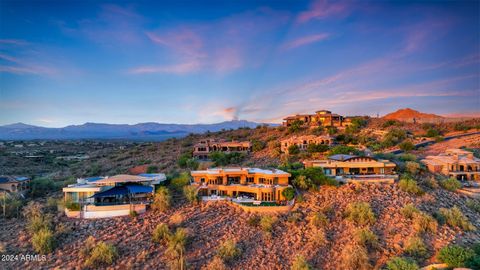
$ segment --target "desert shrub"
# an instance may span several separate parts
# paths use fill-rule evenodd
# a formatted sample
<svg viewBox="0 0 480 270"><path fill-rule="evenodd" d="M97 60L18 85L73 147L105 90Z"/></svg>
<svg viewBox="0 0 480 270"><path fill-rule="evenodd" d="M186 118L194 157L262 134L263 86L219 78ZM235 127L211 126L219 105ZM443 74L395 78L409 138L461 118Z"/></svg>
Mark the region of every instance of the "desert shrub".
<svg viewBox="0 0 480 270"><path fill-rule="evenodd" d="M315 246L320 246L327 242L327 240L326 235L324 230L320 229L315 229L311 231L313 232L312 233L311 240Z"/></svg>
<svg viewBox="0 0 480 270"><path fill-rule="evenodd" d="M406 171L412 175L416 175L419 172L420 168L420 164L416 162L412 161L406 161L405 163L405 167Z"/></svg>
<svg viewBox="0 0 480 270"><path fill-rule="evenodd" d="M417 157L413 154L409 153L406 153L398 155L398 159L402 161L416 161L417 159ZM391 159L389 160L396 158L393 156L385 159Z"/></svg>
<svg viewBox="0 0 480 270"><path fill-rule="evenodd" d="M285 188L282 192L282 195L289 201L293 199L295 195L295 190L293 188L289 187Z"/></svg>
<svg viewBox="0 0 480 270"><path fill-rule="evenodd" d="M363 246L367 248L374 249L378 247L379 243L378 236L373 233L369 228L362 228L364 229L359 229L355 231L354 235L354 239L356 243Z"/></svg>
<svg viewBox="0 0 480 270"><path fill-rule="evenodd" d="M409 177L405 176L403 176L401 180L400 180L398 184L401 190L407 192L411 194L419 195L423 195L424 193L424 191L420 188L415 180Z"/></svg>
<svg viewBox="0 0 480 270"><path fill-rule="evenodd" d="M407 239L405 243L405 247L404 251L409 255L413 257L419 258L423 258L427 256L428 251L427 247L422 238L418 237L419 236L415 236Z"/></svg>
<svg viewBox="0 0 480 270"><path fill-rule="evenodd" d="M188 173L184 172L179 175L180 176L174 177L171 181L171 185L175 190L180 191L182 190L184 186L188 185L190 182L190 177Z"/></svg>
<svg viewBox="0 0 480 270"><path fill-rule="evenodd" d="M274 223L275 224L277 220L277 218L276 217L265 215L267 216L262 216L259 223L260 226L263 231L268 233L272 231Z"/></svg>
<svg viewBox="0 0 480 270"><path fill-rule="evenodd" d="M478 213L480 213L480 201L472 199L467 199L466 203L467 207L468 207L472 210Z"/></svg>
<svg viewBox="0 0 480 270"><path fill-rule="evenodd" d="M166 253L170 260L170 267L173 269L184 269L186 264L184 255L187 241L188 239L188 234L185 228L177 228L174 234L171 234L168 238L168 243Z"/></svg>
<svg viewBox="0 0 480 270"><path fill-rule="evenodd" d="M455 206L449 209L444 208L440 208L439 213L445 218L445 222L449 225L453 227L458 227L466 231L475 230L475 225L474 227L472 223L470 223L468 219L457 206Z"/></svg>
<svg viewBox="0 0 480 270"><path fill-rule="evenodd" d="M415 145L410 141L404 141L398 145L400 149L406 152L408 152L414 149L415 147Z"/></svg>
<svg viewBox="0 0 480 270"><path fill-rule="evenodd" d="M23 208L22 214L26 219L30 219L30 218L39 216L43 215L43 207L39 202L31 201Z"/></svg>
<svg viewBox="0 0 480 270"><path fill-rule="evenodd" d="M462 184L456 179L452 177L440 181L440 186L445 189L453 192L462 187Z"/></svg>
<svg viewBox="0 0 480 270"><path fill-rule="evenodd" d="M49 214L46 214L38 216L33 216L27 220L27 230L32 234L33 234L41 230L51 230L53 225L53 220L51 215Z"/></svg>
<svg viewBox="0 0 480 270"><path fill-rule="evenodd" d="M413 218L414 214L416 213L420 213L420 210L417 209L414 204L410 203L408 204L407 204L401 209L401 213L404 217L409 219Z"/></svg>
<svg viewBox="0 0 480 270"><path fill-rule="evenodd" d="M414 213L413 216L413 222L412 226L415 231L417 234L428 233L435 233L437 230L438 225L436 220L431 216L423 212L419 212L421 213Z"/></svg>
<svg viewBox="0 0 480 270"><path fill-rule="evenodd" d="M171 234L171 233L167 224L163 223L159 224L158 224L153 231L152 236L152 240L157 243L167 241Z"/></svg>
<svg viewBox="0 0 480 270"><path fill-rule="evenodd" d="M232 239L228 239L220 245L217 251L217 256L218 256L224 260L224 261L229 262L240 256L241 252L241 251L237 246L236 242Z"/></svg>
<svg viewBox="0 0 480 270"><path fill-rule="evenodd" d="M375 223L376 219L375 215L372 210L370 204L366 202L355 202L347 205L347 207L344 213L346 219L355 223L358 225L362 226L363 225L367 225Z"/></svg>
<svg viewBox="0 0 480 270"><path fill-rule="evenodd" d="M96 241L94 237L93 236L89 236L85 241L83 246L80 250L80 255L85 257L89 255L91 251L95 246L96 245Z"/></svg>
<svg viewBox="0 0 480 270"><path fill-rule="evenodd" d="M288 148L288 154L292 155L296 155L300 153L300 148L296 145L290 145Z"/></svg>
<svg viewBox="0 0 480 270"><path fill-rule="evenodd" d="M199 164L199 163L196 159L192 157L190 153L185 153L180 156L177 162L178 166L182 168L187 168L192 170L196 170L198 168Z"/></svg>
<svg viewBox="0 0 480 270"><path fill-rule="evenodd" d="M356 155L360 154L360 151L353 147L344 145L338 145L333 147L332 147L329 153L329 155L344 154L351 154Z"/></svg>
<svg viewBox="0 0 480 270"><path fill-rule="evenodd" d="M407 136L406 132L402 129L396 128L394 128L387 132L387 133L384 137L382 143L383 146L386 147L391 147L396 145L400 143L404 140L405 140Z"/></svg>
<svg viewBox="0 0 480 270"><path fill-rule="evenodd" d="M213 152L209 154L209 158L213 161L215 166L225 166L231 164L238 164L242 162L245 158L247 156L243 153L235 152L229 153L217 152Z"/></svg>
<svg viewBox="0 0 480 270"><path fill-rule="evenodd" d="M441 249L437 257L440 261L445 263L450 267L465 267L467 263L468 262L475 256L475 252L471 249L470 248L466 248L454 245L450 245L452 246L447 246Z"/></svg>
<svg viewBox="0 0 480 270"><path fill-rule="evenodd" d="M152 208L161 211L165 211L169 209L171 205L171 197L170 192L166 187L160 186L157 190L155 194L153 203L152 204Z"/></svg>
<svg viewBox="0 0 480 270"><path fill-rule="evenodd" d="M289 170L295 178L294 183L304 189L316 188L317 186L326 185L330 185L337 186L338 182L335 180L326 176L323 172L322 168L312 167L302 169L297 169ZM299 178L300 176L304 176L304 178Z"/></svg>
<svg viewBox="0 0 480 270"><path fill-rule="evenodd" d="M9 194L12 196L7 196L4 192L2 196L2 194L0 194L0 208L3 215L4 213L5 217L19 217L20 210L24 200L19 197L12 194Z"/></svg>
<svg viewBox="0 0 480 270"><path fill-rule="evenodd" d="M266 144L265 142L258 140L252 140L252 151L257 152L263 150L265 148Z"/></svg>
<svg viewBox="0 0 480 270"><path fill-rule="evenodd" d="M58 208L59 201L56 198L50 197L48 198L47 199L46 204L46 208L50 211L56 212Z"/></svg>
<svg viewBox="0 0 480 270"><path fill-rule="evenodd" d="M432 189L438 189L439 187L439 185L437 181L434 177L428 177L425 181L426 186L427 186Z"/></svg>
<svg viewBox="0 0 480 270"><path fill-rule="evenodd" d="M256 215L252 215L254 216L250 216L247 220L247 224L254 227L259 225L260 221L260 217Z"/></svg>
<svg viewBox="0 0 480 270"><path fill-rule="evenodd" d="M294 178L296 179L293 180L293 184L300 189L305 190L315 187L311 179L308 178L304 175L300 175Z"/></svg>
<svg viewBox="0 0 480 270"><path fill-rule="evenodd" d="M287 221L293 223L295 223L303 219L303 214L299 211L292 211L288 216Z"/></svg>
<svg viewBox="0 0 480 270"><path fill-rule="evenodd" d="M175 213L170 216L169 223L173 226L180 226L184 221L184 217L181 213L177 212L178 213Z"/></svg>
<svg viewBox="0 0 480 270"><path fill-rule="evenodd" d="M402 124L399 121L391 119L392 120L389 120L385 121L382 125L383 128L386 128L392 126L399 126Z"/></svg>
<svg viewBox="0 0 480 270"><path fill-rule="evenodd" d="M304 256L300 255L297 255L292 263L290 270L307 270L312 269L312 268L307 261Z"/></svg>
<svg viewBox="0 0 480 270"><path fill-rule="evenodd" d="M363 246L356 244L349 244L342 250L341 257L342 259L340 264L342 269L349 270L369 270L373 268L369 261L368 253L367 249Z"/></svg>
<svg viewBox="0 0 480 270"><path fill-rule="evenodd" d="M433 128L429 128L427 131L425 136L428 137L432 138L433 137L437 137L441 135L441 132L437 129Z"/></svg>
<svg viewBox="0 0 480 270"><path fill-rule="evenodd" d="M228 269L224 262L221 258L215 256L209 263L201 268L201 270L226 270Z"/></svg>
<svg viewBox="0 0 480 270"><path fill-rule="evenodd" d="M308 144L307 149L308 152L311 153L320 153L325 152L329 150L329 146L324 144L315 144L311 143L313 144Z"/></svg>
<svg viewBox="0 0 480 270"><path fill-rule="evenodd" d="M98 265L111 265L118 256L118 253L116 248L111 244L100 241L91 249L90 253L85 261L85 266L90 267L98 267Z"/></svg>
<svg viewBox="0 0 480 270"><path fill-rule="evenodd" d="M409 258L397 257L395 257L391 259L386 263L386 269L389 270L419 270L420 268L415 261Z"/></svg>
<svg viewBox="0 0 480 270"><path fill-rule="evenodd" d="M158 166L155 165L151 165L147 167L146 173L154 173L158 172L159 169Z"/></svg>
<svg viewBox="0 0 480 270"><path fill-rule="evenodd" d="M129 216L132 218L134 218L138 216L138 215L137 211L133 210L130 210L129 212Z"/></svg>
<svg viewBox="0 0 480 270"><path fill-rule="evenodd" d="M329 224L329 220L327 216L323 213L321 212L317 212L313 214L310 219L310 224L314 226L314 227L321 228L326 226Z"/></svg>
<svg viewBox="0 0 480 270"><path fill-rule="evenodd" d="M189 203L196 204L199 200L199 199L196 188L194 186L190 186L190 185L188 186L184 186L183 189L183 193Z"/></svg>
<svg viewBox="0 0 480 270"><path fill-rule="evenodd" d="M44 254L46 254L52 252L54 248L55 242L54 236L52 231L48 228L41 228L41 229L33 233L31 241L32 241L32 245L34 249L37 253Z"/></svg>

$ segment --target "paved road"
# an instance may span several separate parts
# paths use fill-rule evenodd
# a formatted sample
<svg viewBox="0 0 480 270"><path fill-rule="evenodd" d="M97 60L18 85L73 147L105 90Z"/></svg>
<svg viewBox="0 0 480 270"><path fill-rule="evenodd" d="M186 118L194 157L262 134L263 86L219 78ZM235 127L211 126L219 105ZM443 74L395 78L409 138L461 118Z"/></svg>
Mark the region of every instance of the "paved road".
<svg viewBox="0 0 480 270"><path fill-rule="evenodd" d="M450 140L456 138L472 135L480 134L480 131L473 131L475 132L471 132L465 133L452 135L444 137L444 140ZM431 145L437 143L435 140L431 139L415 144L415 148ZM394 150L390 150L383 152L386 153L399 154L403 152L403 150L399 149L392 149Z"/></svg>

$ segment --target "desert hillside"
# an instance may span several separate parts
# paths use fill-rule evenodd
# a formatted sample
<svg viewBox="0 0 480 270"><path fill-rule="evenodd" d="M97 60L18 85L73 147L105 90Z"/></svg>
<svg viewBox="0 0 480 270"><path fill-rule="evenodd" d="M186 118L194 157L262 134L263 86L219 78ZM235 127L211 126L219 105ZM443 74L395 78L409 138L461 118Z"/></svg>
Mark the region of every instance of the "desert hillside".
<svg viewBox="0 0 480 270"><path fill-rule="evenodd" d="M420 122L427 122L431 121L440 120L444 118L444 117L438 115L425 113L420 112L409 108L404 108L406 109L400 109L394 112L388 114L382 117L384 119L391 120L395 120L409 122L413 122L414 120Z"/></svg>

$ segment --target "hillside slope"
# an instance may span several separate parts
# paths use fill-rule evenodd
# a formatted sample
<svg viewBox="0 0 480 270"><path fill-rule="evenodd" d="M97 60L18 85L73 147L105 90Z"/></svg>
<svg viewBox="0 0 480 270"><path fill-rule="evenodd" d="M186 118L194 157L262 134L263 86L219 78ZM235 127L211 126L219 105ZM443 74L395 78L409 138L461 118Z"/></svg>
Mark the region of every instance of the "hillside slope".
<svg viewBox="0 0 480 270"><path fill-rule="evenodd" d="M400 109L394 112L388 114L382 117L384 119L391 120L395 120L407 122L413 122L414 120L418 122L428 122L442 120L444 117L438 115L425 113L420 112L409 108L404 108L406 109Z"/></svg>

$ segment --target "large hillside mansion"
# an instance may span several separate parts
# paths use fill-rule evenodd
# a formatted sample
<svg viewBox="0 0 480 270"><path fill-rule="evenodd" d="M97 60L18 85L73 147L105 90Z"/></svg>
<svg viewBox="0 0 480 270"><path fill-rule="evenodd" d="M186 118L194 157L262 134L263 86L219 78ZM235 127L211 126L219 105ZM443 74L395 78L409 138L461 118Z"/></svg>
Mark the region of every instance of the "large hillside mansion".
<svg viewBox="0 0 480 270"><path fill-rule="evenodd" d="M288 153L288 151L289 147L293 145L297 145L299 149L299 150L303 151L308 149L308 145L312 144L323 145L331 145L334 141L333 137L327 135L323 136L307 135L303 135L305 136L295 136L281 140L281 151L284 153Z"/></svg>
<svg viewBox="0 0 480 270"><path fill-rule="evenodd" d="M304 161L305 167L321 167L327 176L334 177L338 180L344 182L366 182L370 181L375 182L394 182L398 177L395 173L396 164L387 160L379 160L366 156L359 156L339 154L338 155L334 155L325 160L310 160Z"/></svg>
<svg viewBox="0 0 480 270"><path fill-rule="evenodd" d="M455 178L461 180L480 181L480 159L475 157L472 152L460 149L447 149L446 152L436 156L428 156L420 162L424 163L430 172L442 174L446 176Z"/></svg>
<svg viewBox="0 0 480 270"><path fill-rule="evenodd" d="M209 154L212 152L224 152L228 153L235 152L243 152L245 153L251 151L252 146L250 142L246 141L219 141L212 139L203 140L196 144L194 146L193 156L200 159L207 159Z"/></svg>
<svg viewBox="0 0 480 270"><path fill-rule="evenodd" d="M325 127L331 126L338 127L347 126L351 124L350 119L337 114L332 113L331 111L325 110L320 110L315 112L315 114L303 114L299 115L289 116L283 119L283 125L288 127L293 123L300 120L304 124L312 127L321 126L327 126Z"/></svg>
<svg viewBox="0 0 480 270"><path fill-rule="evenodd" d="M201 196L224 196L232 198L247 198L252 200L268 202L280 202L286 200L282 193L283 190L289 187L288 180L291 174L277 169L268 170L255 168L210 168L212 169L192 171L193 182L191 185L198 187L198 194Z"/></svg>
<svg viewBox="0 0 480 270"><path fill-rule="evenodd" d="M111 217L129 215L131 211L142 213L146 211L147 206L151 203L155 190L155 186L166 180L165 174L142 174L138 175L117 175L108 177L94 177L77 179L77 183L63 187L66 216L80 218L94 218Z"/></svg>

